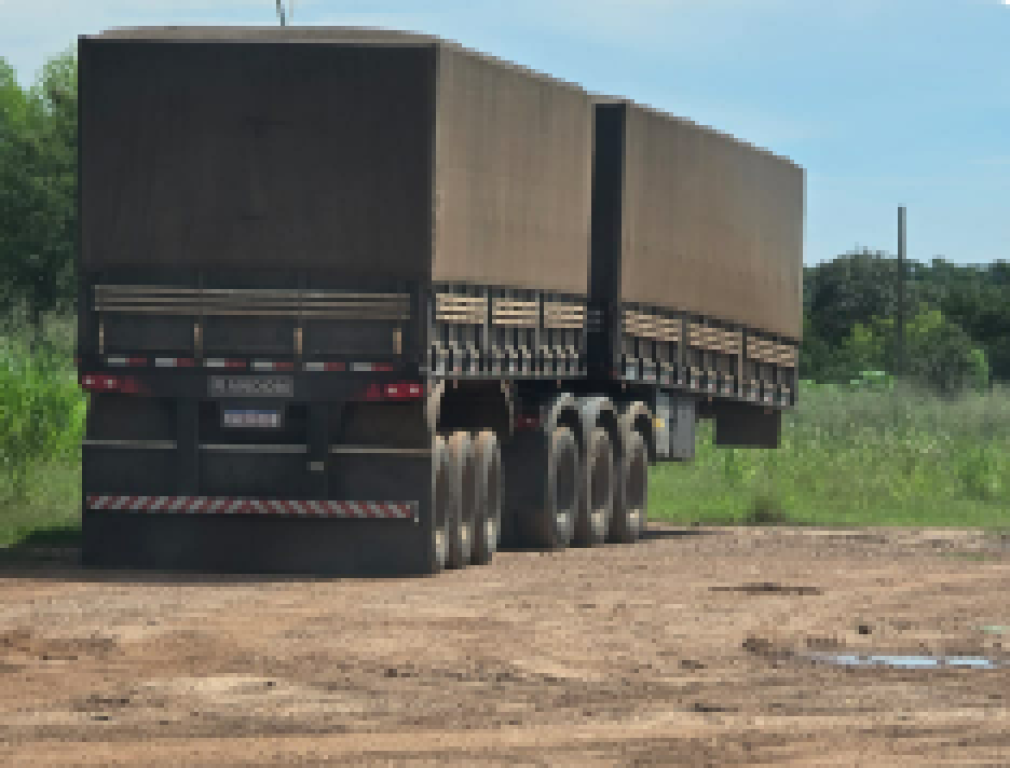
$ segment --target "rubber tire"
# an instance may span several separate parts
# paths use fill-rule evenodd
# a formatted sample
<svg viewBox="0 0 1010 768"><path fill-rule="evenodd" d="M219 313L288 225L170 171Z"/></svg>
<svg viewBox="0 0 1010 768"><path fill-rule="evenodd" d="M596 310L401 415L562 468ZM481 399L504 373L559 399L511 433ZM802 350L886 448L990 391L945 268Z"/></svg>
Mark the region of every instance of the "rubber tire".
<svg viewBox="0 0 1010 768"><path fill-rule="evenodd" d="M440 574L446 567L448 551L449 531L447 513L451 514L451 501L447 498L451 491L451 469L445 439L439 435L433 438L432 451L432 519L430 527L430 535L427 572L432 575Z"/></svg>
<svg viewBox="0 0 1010 768"><path fill-rule="evenodd" d="M462 569L470 563L474 538L474 512L476 508L475 457L471 439L468 433L461 431L452 434L448 441L447 450L451 472L455 503L449 527L448 548L446 566L451 569Z"/></svg>
<svg viewBox="0 0 1010 768"><path fill-rule="evenodd" d="M614 506L616 483L613 446L608 432L603 427L597 427L591 431L586 447L583 473L585 480L574 531L574 543L578 546L588 547L603 544L607 538Z"/></svg>
<svg viewBox="0 0 1010 768"><path fill-rule="evenodd" d="M578 443L573 431L566 427L557 427L546 439L545 461L541 466L544 473L542 497L537 507L520 515L519 521L524 541L534 547L547 550L558 550L566 548L571 542L581 494L582 468Z"/></svg>
<svg viewBox="0 0 1010 768"><path fill-rule="evenodd" d="M474 453L476 464L476 497L475 532L472 556L472 564L483 565L491 562L499 546L501 526L501 453L496 433L485 430L476 436L474 444Z"/></svg>
<svg viewBox="0 0 1010 768"><path fill-rule="evenodd" d="M620 472L610 530L609 541L616 543L633 543L640 538L647 522L648 492L648 451L643 436L638 431L629 431L625 440L626 447L621 461Z"/></svg>

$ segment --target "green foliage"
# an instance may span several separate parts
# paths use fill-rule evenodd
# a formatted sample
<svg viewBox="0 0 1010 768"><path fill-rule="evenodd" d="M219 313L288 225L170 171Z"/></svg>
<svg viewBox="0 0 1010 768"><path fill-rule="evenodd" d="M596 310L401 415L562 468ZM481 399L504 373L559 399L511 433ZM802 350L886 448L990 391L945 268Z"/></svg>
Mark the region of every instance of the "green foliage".
<svg viewBox="0 0 1010 768"><path fill-rule="evenodd" d="M27 482L36 464L50 462L72 462L77 460L86 407L85 397L78 386L67 340L53 332L30 348L26 333L0 339L0 483L0 502L22 499L27 491Z"/></svg>
<svg viewBox="0 0 1010 768"><path fill-rule="evenodd" d="M940 311L923 306L917 314L909 319L905 328L905 340L906 374L913 380L941 394L956 394L969 387L984 389L988 387L988 366L984 351L973 346L972 340L960 327L949 322ZM895 321L890 318L875 318L868 324L856 323L842 347L842 356L863 369L883 369L894 359L893 343L895 336Z"/></svg>
<svg viewBox="0 0 1010 768"><path fill-rule="evenodd" d="M908 264L905 373L913 382L947 395L966 388L985 389L991 380L1010 382L1010 265L1002 261L983 266L953 264L938 258L927 264L912 262ZM896 260L878 252L858 251L805 270L805 303L807 315L801 358L802 376L809 380L843 382L857 377L861 371L872 369L896 372L895 323L897 308L897 277Z"/></svg>
<svg viewBox="0 0 1010 768"><path fill-rule="evenodd" d="M80 441L83 435L86 401L84 394L77 385L73 359L74 324L67 319L51 318L41 324L41 333L31 332L23 326L0 328L0 547L30 532L60 526L75 525L79 516L80 472Z"/></svg>
<svg viewBox="0 0 1010 768"><path fill-rule="evenodd" d="M840 256L832 260L805 270L804 283L804 301L810 321L810 331L832 348L838 348L851 333L855 325L879 317L893 317L897 309L897 272L896 261L882 253L861 250ZM919 302L918 290L914 286L911 292L913 301Z"/></svg>
<svg viewBox="0 0 1010 768"><path fill-rule="evenodd" d="M0 60L0 309L9 314L16 308L25 306L31 323L37 329L45 313L69 307L76 296L74 253L76 240L77 88L76 61L71 53L48 60L34 86L27 90L20 89L10 65Z"/></svg>
<svg viewBox="0 0 1010 768"><path fill-rule="evenodd" d="M799 407L785 418L782 447L777 451L714 448L709 422L704 422L695 463L662 465L652 471L650 508L654 517L683 523L690 522L762 524L788 522L829 525L951 525L999 527L1010 523L1010 396L1010 391L999 388L985 393L969 392L959 397L941 397L873 374L853 383L819 385L803 382Z"/></svg>

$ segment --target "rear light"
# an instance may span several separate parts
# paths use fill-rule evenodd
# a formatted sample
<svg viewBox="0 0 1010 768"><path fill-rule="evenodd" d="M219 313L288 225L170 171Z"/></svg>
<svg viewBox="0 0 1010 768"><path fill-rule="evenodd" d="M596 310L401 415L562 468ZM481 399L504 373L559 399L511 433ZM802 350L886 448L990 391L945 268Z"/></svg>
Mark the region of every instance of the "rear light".
<svg viewBox="0 0 1010 768"><path fill-rule="evenodd" d="M370 401L400 401L422 399L425 395L425 388L421 382L411 381L397 381L384 383L374 382L370 384L365 393L364 398Z"/></svg>
<svg viewBox="0 0 1010 768"><path fill-rule="evenodd" d="M130 394L141 394L144 389L137 377L87 373L82 375L80 379L80 384L83 389L94 392L112 392Z"/></svg>
<svg viewBox="0 0 1010 768"><path fill-rule="evenodd" d="M384 394L387 399L417 399L423 397L424 393L424 389L422 384L418 382L406 381L387 383L384 388Z"/></svg>
<svg viewBox="0 0 1010 768"><path fill-rule="evenodd" d="M540 424L540 418L536 416L527 416L519 415L516 420L516 426L517 430L534 430L539 428Z"/></svg>

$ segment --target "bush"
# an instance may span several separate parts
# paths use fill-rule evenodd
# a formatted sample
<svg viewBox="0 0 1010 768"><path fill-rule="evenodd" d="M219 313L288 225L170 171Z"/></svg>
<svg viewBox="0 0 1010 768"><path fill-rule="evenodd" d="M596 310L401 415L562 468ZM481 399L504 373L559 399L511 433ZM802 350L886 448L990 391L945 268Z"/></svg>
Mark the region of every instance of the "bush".
<svg viewBox="0 0 1010 768"><path fill-rule="evenodd" d="M69 345L68 323L51 323L48 332L42 340L30 344L28 331L8 328L6 335L0 337L0 466L2 470L0 485L0 501L22 500L28 490L27 483L37 465L55 462L78 462L86 408L85 396L78 386Z"/></svg>

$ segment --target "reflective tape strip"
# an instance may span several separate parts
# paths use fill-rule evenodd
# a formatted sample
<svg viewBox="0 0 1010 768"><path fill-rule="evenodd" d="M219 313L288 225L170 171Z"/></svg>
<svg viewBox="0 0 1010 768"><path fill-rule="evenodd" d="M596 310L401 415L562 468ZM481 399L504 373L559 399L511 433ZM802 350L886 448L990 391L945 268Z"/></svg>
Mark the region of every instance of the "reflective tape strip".
<svg viewBox="0 0 1010 768"><path fill-rule="evenodd" d="M106 365L113 367L139 367L148 365L148 359L144 357L110 356L106 356Z"/></svg>
<svg viewBox="0 0 1010 768"><path fill-rule="evenodd" d="M282 361L262 361L258 360L252 362L251 368L256 371L285 371L294 369L293 363Z"/></svg>
<svg viewBox="0 0 1010 768"><path fill-rule="evenodd" d="M177 447L177 442L168 440L116 440L86 439L82 441L82 445L86 447L123 449L132 450L175 450Z"/></svg>
<svg viewBox="0 0 1010 768"><path fill-rule="evenodd" d="M305 517L417 520L418 502L254 499L244 498L189 496L138 496L89 494L86 498L87 508L92 511L113 511L135 513L217 514L234 515L247 514Z"/></svg>
<svg viewBox="0 0 1010 768"><path fill-rule="evenodd" d="M304 364L304 369L309 372L325 372L344 371L348 368L345 362L308 362Z"/></svg>
<svg viewBox="0 0 1010 768"><path fill-rule="evenodd" d="M204 363L205 367L209 368L222 369L245 368L247 367L246 362L241 360L215 359L207 359Z"/></svg>
<svg viewBox="0 0 1010 768"><path fill-rule="evenodd" d="M155 358L155 367L192 367L196 364L193 358Z"/></svg>

